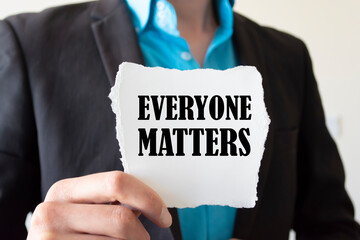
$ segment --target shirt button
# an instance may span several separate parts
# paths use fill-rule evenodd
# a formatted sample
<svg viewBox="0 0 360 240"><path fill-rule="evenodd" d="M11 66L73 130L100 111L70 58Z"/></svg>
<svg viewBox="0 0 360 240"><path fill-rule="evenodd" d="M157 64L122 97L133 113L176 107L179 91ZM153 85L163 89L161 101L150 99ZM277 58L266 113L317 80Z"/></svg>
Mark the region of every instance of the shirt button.
<svg viewBox="0 0 360 240"><path fill-rule="evenodd" d="M165 5L163 1L159 1L156 3L156 7L160 10L163 10L165 7Z"/></svg>
<svg viewBox="0 0 360 240"><path fill-rule="evenodd" d="M166 24L166 23L164 19L159 19L158 24L161 28L165 28Z"/></svg>
<svg viewBox="0 0 360 240"><path fill-rule="evenodd" d="M164 19L166 17L166 13L163 11L159 11L157 14L157 15L160 19Z"/></svg>
<svg viewBox="0 0 360 240"><path fill-rule="evenodd" d="M188 61L191 60L192 56L189 52L182 52L181 54L181 58L184 60Z"/></svg>

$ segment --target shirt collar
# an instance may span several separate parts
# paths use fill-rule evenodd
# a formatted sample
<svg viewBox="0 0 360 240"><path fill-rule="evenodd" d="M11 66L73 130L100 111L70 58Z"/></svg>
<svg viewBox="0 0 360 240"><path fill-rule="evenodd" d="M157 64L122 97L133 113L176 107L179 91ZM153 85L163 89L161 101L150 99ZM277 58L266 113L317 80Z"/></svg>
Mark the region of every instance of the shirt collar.
<svg viewBox="0 0 360 240"><path fill-rule="evenodd" d="M168 1L164 0L126 0L132 14L132 20L134 24L135 28L138 33L142 32L146 27L151 20L154 26L170 34L175 35L179 35L177 28L177 22L175 9L173 7ZM215 0L217 8L219 18L220 22L220 28L228 29L232 27L233 22L232 15L232 7L234 4L234 0Z"/></svg>

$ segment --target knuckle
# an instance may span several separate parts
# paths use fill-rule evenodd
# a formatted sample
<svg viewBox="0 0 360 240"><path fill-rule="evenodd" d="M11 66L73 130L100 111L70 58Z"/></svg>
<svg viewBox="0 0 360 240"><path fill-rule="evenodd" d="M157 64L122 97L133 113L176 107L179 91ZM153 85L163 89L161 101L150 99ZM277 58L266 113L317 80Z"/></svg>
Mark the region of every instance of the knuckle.
<svg viewBox="0 0 360 240"><path fill-rule="evenodd" d="M51 232L43 232L41 233L40 233L36 239L43 240L55 240L57 239L56 234L55 234Z"/></svg>
<svg viewBox="0 0 360 240"><path fill-rule="evenodd" d="M39 231L33 232L35 231L30 231L26 239L27 240L53 240L58 239L57 234L53 233L54 232L43 231Z"/></svg>
<svg viewBox="0 0 360 240"><path fill-rule="evenodd" d="M59 196L61 196L64 191L65 188L64 187L66 180L67 179L63 179L56 182L51 186L46 195L45 200L46 201L52 201L59 198Z"/></svg>
<svg viewBox="0 0 360 240"><path fill-rule="evenodd" d="M56 213L55 212L55 208L53 205L53 203L48 203L44 202L40 204L39 204L34 211L33 215L31 219L31 227L40 228L46 228L46 227L51 225L52 221L53 220Z"/></svg>
<svg viewBox="0 0 360 240"><path fill-rule="evenodd" d="M128 178L126 173L119 171L115 171L110 173L109 173L106 179L106 187L110 197L114 199L111 200L119 200L118 197L119 196L123 196L125 191L124 192L125 185L126 187L127 178Z"/></svg>
<svg viewBox="0 0 360 240"><path fill-rule="evenodd" d="M57 192L56 190L58 187L58 182L57 182L53 184L48 191L45 198L45 201L50 201L54 199L55 199L55 193Z"/></svg>
<svg viewBox="0 0 360 240"><path fill-rule="evenodd" d="M118 206L114 207L111 214L111 218L110 218L112 222L116 228L116 235L119 237L124 237L128 236L129 232L132 228L133 223L134 225L134 220L133 215L131 211L125 207L121 206Z"/></svg>

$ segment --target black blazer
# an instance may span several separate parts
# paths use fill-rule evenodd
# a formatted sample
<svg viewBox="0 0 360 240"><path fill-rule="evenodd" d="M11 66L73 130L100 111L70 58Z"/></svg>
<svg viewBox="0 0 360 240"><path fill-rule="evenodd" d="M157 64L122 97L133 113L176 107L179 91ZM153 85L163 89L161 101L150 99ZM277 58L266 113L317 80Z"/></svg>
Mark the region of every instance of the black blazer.
<svg viewBox="0 0 360 240"><path fill-rule="evenodd" d="M22 239L25 235L24 218L43 199L49 187L60 179L116 169L122 170L115 132L115 117L111 110L108 96L119 64L124 61L144 63L137 39L126 4L123 0L99 0L101 1L48 9L38 14L24 14L10 17L0 22L0 236L9 239ZM353 207L344 188L344 171L336 147L325 126L324 116L307 49L301 41L284 33L268 28L262 27L240 15L234 13L234 32L233 39L241 63L256 66L263 76L266 104L271 120L270 129L259 175L258 195L259 199L254 209L238 209L234 231L234 237L249 239L287 239L290 228L295 228L299 239L359 239L359 228L353 217ZM172 239L171 230L160 229L144 218L142 220L153 239ZM175 223L172 228L175 238L179 238L179 228L175 210Z"/></svg>

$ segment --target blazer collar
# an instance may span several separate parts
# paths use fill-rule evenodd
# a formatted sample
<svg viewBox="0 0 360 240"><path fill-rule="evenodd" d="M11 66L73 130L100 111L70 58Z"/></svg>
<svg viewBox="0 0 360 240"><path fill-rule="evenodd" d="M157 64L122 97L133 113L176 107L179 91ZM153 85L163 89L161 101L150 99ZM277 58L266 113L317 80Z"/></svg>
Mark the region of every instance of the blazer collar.
<svg viewBox="0 0 360 240"><path fill-rule="evenodd" d="M109 81L112 87L115 83L115 79L119 64L125 61L132 62L144 65L144 61L141 52L139 44L137 40L137 36L132 23L131 18L126 2L123 0L101 0L95 3L91 16L94 21L91 25L95 40Z"/></svg>

